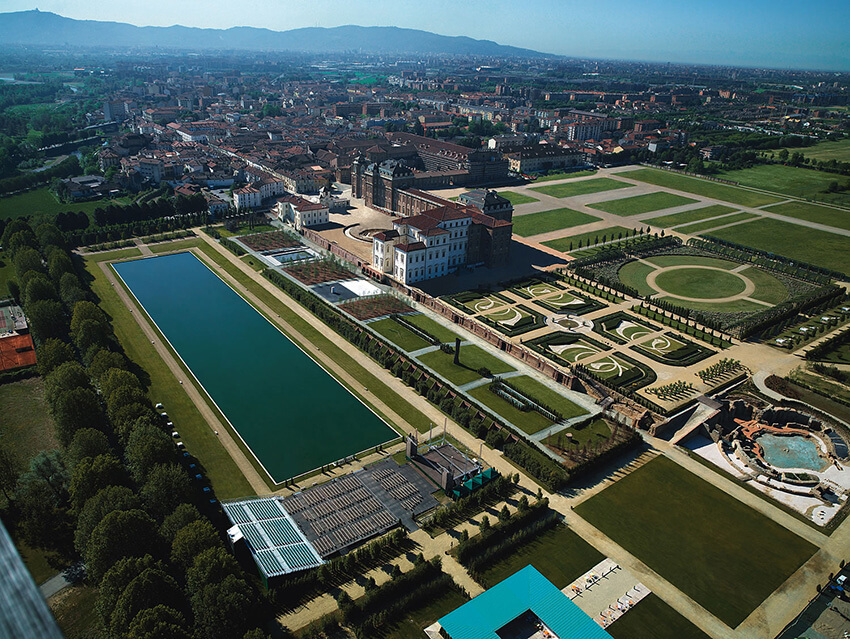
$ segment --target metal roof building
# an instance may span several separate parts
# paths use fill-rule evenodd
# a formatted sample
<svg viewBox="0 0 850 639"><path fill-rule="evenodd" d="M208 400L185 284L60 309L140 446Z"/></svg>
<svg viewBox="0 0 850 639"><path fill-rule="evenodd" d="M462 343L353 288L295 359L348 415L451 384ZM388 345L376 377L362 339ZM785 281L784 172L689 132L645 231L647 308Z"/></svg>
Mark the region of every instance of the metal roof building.
<svg viewBox="0 0 850 639"><path fill-rule="evenodd" d="M249 499L221 504L226 514L235 525L228 532L233 543L244 538L261 572L266 579L280 576L296 571L319 566L324 562L310 542L307 540L276 497Z"/></svg>
<svg viewBox="0 0 850 639"><path fill-rule="evenodd" d="M438 621L440 635L452 639L497 639L536 636L541 624L558 639L611 639L611 636L569 598L533 567L529 565L442 618Z"/></svg>

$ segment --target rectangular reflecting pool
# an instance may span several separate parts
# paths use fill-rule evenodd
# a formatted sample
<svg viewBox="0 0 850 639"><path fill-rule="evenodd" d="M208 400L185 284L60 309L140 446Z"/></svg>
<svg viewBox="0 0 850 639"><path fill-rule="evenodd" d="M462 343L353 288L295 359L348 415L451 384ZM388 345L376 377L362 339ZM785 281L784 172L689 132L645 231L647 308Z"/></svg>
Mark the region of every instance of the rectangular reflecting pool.
<svg viewBox="0 0 850 639"><path fill-rule="evenodd" d="M279 482L393 439L398 435L369 408L306 354L191 253L179 253L113 264L115 270L274 481Z"/></svg>

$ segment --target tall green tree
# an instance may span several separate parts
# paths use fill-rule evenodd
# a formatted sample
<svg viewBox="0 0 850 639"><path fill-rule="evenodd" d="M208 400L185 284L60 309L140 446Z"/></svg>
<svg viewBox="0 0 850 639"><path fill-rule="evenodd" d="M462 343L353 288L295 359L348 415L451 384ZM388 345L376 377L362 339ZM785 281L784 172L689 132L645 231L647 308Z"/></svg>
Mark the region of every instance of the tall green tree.
<svg viewBox="0 0 850 639"><path fill-rule="evenodd" d="M73 350L69 344L59 339L46 339L39 347L37 351L37 364L40 376L46 377L59 366L65 363L72 362L76 359Z"/></svg>
<svg viewBox="0 0 850 639"><path fill-rule="evenodd" d="M117 458L110 454L106 454L91 458L83 458L75 467L71 479L69 489L72 505L78 513L85 503L103 489L110 486L125 486L129 484L129 478L126 471Z"/></svg>
<svg viewBox="0 0 850 639"><path fill-rule="evenodd" d="M107 570L119 560L128 557L142 557L146 555L158 556L160 550L155 521L143 510L134 509L127 511L115 511L107 514L94 529L89 539L84 557L89 578L96 584L100 582Z"/></svg>
<svg viewBox="0 0 850 639"><path fill-rule="evenodd" d="M178 531L174 537L171 550L171 559L173 563L181 567L184 571L189 569L193 564L195 558L204 551L223 546L221 539L212 524L206 519L201 519L188 524Z"/></svg>
<svg viewBox="0 0 850 639"><path fill-rule="evenodd" d="M141 499L127 486L120 486L108 486L98 491L94 496L87 500L78 515L74 538L74 545L78 552L83 555L92 532L105 516L111 512L122 510L131 510L141 508Z"/></svg>
<svg viewBox="0 0 850 639"><path fill-rule="evenodd" d="M176 507L185 502L189 501L191 494L191 484L189 476L179 465L171 463L155 466L148 475L148 479L141 489L140 494L149 512L159 521L163 521L167 515L174 511Z"/></svg>

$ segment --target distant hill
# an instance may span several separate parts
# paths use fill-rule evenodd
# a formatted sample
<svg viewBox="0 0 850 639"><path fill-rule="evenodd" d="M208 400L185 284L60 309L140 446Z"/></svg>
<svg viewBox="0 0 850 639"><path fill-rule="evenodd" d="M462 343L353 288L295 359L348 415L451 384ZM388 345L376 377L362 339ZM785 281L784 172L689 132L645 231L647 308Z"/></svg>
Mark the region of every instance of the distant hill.
<svg viewBox="0 0 850 639"><path fill-rule="evenodd" d="M161 27L139 27L124 23L71 19L50 12L32 11L0 13L0 44L55 45L99 45L107 47L154 47L197 50L203 49L313 52L311 53L356 51L366 53L457 54L510 57L552 57L544 53L461 36L444 36L421 30L386 27L343 26L330 28L304 28L282 31L250 27L235 27L227 29L205 29L181 26Z"/></svg>

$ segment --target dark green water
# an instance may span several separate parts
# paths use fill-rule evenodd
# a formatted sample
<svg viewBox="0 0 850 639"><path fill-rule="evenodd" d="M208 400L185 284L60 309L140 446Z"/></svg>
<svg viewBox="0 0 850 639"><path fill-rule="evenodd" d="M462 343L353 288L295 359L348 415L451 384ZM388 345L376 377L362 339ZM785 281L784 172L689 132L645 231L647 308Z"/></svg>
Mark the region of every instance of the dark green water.
<svg viewBox="0 0 850 639"><path fill-rule="evenodd" d="M392 439L397 434L367 407L287 338L191 253L190 252L114 264L115 269L181 357L275 481L281 481Z"/></svg>

